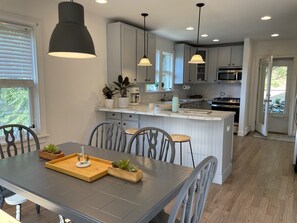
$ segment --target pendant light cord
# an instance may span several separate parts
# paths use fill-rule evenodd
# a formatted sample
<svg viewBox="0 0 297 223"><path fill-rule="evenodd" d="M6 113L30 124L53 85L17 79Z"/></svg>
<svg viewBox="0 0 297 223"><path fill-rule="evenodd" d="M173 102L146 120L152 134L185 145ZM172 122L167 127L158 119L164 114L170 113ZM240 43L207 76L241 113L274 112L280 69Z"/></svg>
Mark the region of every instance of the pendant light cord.
<svg viewBox="0 0 297 223"><path fill-rule="evenodd" d="M144 16L144 57L146 57L146 45L145 47L146 43L146 40L145 35L146 37L146 33L145 26L146 28L145 23L145 17L147 16Z"/></svg>
<svg viewBox="0 0 297 223"><path fill-rule="evenodd" d="M204 4L205 3L199 3L195 6L199 7L199 11L198 22L197 29L198 27L197 34L197 43L196 54L198 54L199 41L199 37L200 25L201 9L202 6L203 8Z"/></svg>
<svg viewBox="0 0 297 223"><path fill-rule="evenodd" d="M145 13L140 14L144 17L144 58L146 58L146 36L145 38L146 34L146 22L145 24L146 19L145 21L146 16L149 16L147 15L149 14Z"/></svg>

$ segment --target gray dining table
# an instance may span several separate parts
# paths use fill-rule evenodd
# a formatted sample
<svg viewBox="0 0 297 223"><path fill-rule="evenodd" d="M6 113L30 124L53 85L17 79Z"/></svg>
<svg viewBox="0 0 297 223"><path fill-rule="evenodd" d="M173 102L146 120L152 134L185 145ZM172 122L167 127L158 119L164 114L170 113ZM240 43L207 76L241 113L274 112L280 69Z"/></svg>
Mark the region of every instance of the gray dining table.
<svg viewBox="0 0 297 223"><path fill-rule="evenodd" d="M148 222L172 200L178 193L183 183L194 169L186 167L142 157L93 147L71 142L57 145L66 155L82 151L80 146L84 146L86 154L93 156L112 161L123 159L130 159L132 163L139 167L143 172L143 179L137 183L133 183L107 175L90 183L44 167L45 161L40 159L37 151L32 152L1 160L0 161L0 184L10 190L21 195L45 208L70 219L74 222L79 223L99 223L97 222L121 223Z"/></svg>

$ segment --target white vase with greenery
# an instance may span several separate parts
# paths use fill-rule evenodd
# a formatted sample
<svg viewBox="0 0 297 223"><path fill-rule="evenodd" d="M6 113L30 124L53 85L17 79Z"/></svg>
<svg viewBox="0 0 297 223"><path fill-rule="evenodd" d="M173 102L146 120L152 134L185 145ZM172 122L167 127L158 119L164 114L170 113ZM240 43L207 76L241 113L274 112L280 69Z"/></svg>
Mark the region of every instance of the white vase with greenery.
<svg viewBox="0 0 297 223"><path fill-rule="evenodd" d="M120 108L124 108L128 107L129 101L127 95L127 89L132 86L129 81L129 79L130 78L126 77L124 79L122 75L119 75L118 78L118 82L113 82L116 86L115 90L119 93L121 97L119 97L119 106Z"/></svg>

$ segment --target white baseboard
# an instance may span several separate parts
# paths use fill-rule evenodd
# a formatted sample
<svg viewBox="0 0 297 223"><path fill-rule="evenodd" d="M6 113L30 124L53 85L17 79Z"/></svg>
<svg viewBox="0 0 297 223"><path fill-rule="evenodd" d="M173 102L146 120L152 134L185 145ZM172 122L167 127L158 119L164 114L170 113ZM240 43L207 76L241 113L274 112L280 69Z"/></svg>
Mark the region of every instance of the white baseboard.
<svg viewBox="0 0 297 223"><path fill-rule="evenodd" d="M239 136L244 136L248 134L250 130L249 131L249 126L246 126L244 130L239 130L237 134Z"/></svg>
<svg viewBox="0 0 297 223"><path fill-rule="evenodd" d="M223 185L223 184L227 178L231 175L232 169L232 163L230 163L227 168L223 171L223 174L219 175L220 174L216 174L213 180L213 183L220 184L218 185Z"/></svg>

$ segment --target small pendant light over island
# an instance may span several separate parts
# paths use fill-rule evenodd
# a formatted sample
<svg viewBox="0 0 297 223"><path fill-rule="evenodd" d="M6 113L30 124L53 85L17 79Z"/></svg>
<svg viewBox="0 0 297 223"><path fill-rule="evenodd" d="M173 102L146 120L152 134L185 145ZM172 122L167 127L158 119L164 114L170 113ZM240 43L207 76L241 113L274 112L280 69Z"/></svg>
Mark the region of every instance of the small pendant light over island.
<svg viewBox="0 0 297 223"><path fill-rule="evenodd" d="M144 55L143 57L138 64L138 66L152 66L152 65L146 55L146 32L145 23L145 19L148 15L148 13L143 13L140 15L144 17Z"/></svg>
<svg viewBox="0 0 297 223"><path fill-rule="evenodd" d="M193 55L191 59L188 63L193 64L204 64L205 62L201 56L198 51L199 43L199 39L200 23L201 7L205 6L204 5L204 3L199 3L195 5L198 7L199 7L198 25L197 34L197 46L195 55Z"/></svg>

